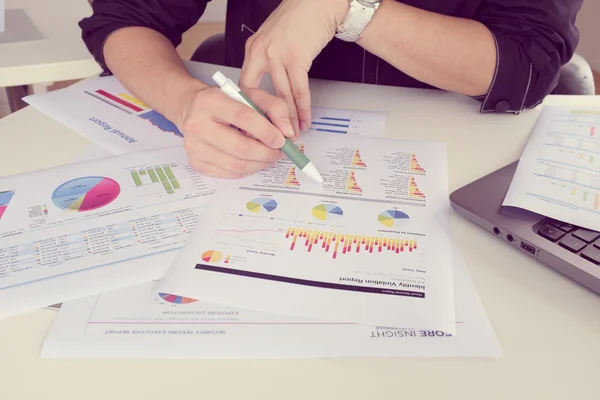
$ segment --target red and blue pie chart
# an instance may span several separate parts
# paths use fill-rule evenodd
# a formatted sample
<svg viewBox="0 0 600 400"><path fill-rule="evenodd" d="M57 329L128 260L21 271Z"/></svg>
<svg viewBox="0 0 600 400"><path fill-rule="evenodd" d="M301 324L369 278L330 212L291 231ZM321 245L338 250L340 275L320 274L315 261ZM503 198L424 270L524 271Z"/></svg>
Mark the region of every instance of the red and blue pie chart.
<svg viewBox="0 0 600 400"><path fill-rule="evenodd" d="M52 201L58 208L69 211L82 212L98 209L107 205L114 201L120 193L121 189L119 184L114 180L110 178L99 176L89 176L87 177L82 177L71 180L62 184L56 188L52 195Z"/></svg>

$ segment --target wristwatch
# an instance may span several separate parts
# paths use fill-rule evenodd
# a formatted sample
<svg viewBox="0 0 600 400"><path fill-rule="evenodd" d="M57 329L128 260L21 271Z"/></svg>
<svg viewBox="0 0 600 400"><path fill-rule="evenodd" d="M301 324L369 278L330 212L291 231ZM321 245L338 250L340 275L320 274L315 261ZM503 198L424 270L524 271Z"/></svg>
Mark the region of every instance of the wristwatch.
<svg viewBox="0 0 600 400"><path fill-rule="evenodd" d="M381 3L382 0L350 0L350 6L349 11L345 19L337 29L335 37L344 41L350 42L354 42L360 38L362 32L371 19L377 9Z"/></svg>

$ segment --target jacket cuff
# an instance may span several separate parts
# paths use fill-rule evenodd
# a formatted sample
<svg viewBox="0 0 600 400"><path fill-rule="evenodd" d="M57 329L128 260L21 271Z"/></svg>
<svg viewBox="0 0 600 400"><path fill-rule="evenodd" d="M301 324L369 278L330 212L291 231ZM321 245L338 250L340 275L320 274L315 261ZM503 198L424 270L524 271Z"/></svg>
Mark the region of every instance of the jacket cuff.
<svg viewBox="0 0 600 400"><path fill-rule="evenodd" d="M495 112L500 113L509 113L520 114L524 109L538 106L535 104L527 107L526 101L532 81L533 65L524 54L521 53L517 45L504 35L497 35L491 31L496 47L496 66L494 76L488 92L483 99L480 110L483 113Z"/></svg>

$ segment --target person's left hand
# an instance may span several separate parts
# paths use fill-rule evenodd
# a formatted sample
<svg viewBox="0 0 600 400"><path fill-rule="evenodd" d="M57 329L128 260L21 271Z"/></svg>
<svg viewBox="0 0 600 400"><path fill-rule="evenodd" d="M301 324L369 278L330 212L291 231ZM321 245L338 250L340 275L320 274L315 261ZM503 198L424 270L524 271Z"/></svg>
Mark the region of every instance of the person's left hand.
<svg viewBox="0 0 600 400"><path fill-rule="evenodd" d="M289 108L292 124L297 134L309 128L311 120L311 104L308 80L308 72L314 59L334 36L337 28L343 21L349 9L349 0L283 0L255 34L247 40L245 57L240 76L240 88L258 88L265 72L271 74L276 96L285 100Z"/></svg>

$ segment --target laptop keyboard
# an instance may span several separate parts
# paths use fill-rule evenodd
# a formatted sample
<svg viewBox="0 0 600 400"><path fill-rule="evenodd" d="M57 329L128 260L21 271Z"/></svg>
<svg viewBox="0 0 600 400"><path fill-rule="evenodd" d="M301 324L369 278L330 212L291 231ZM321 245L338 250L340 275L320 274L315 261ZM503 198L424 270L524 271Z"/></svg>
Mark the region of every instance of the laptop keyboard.
<svg viewBox="0 0 600 400"><path fill-rule="evenodd" d="M594 264L600 265L600 232L595 231L583 228L551 219L546 219L540 226L537 232L539 235L574 253L579 254L581 257Z"/></svg>

